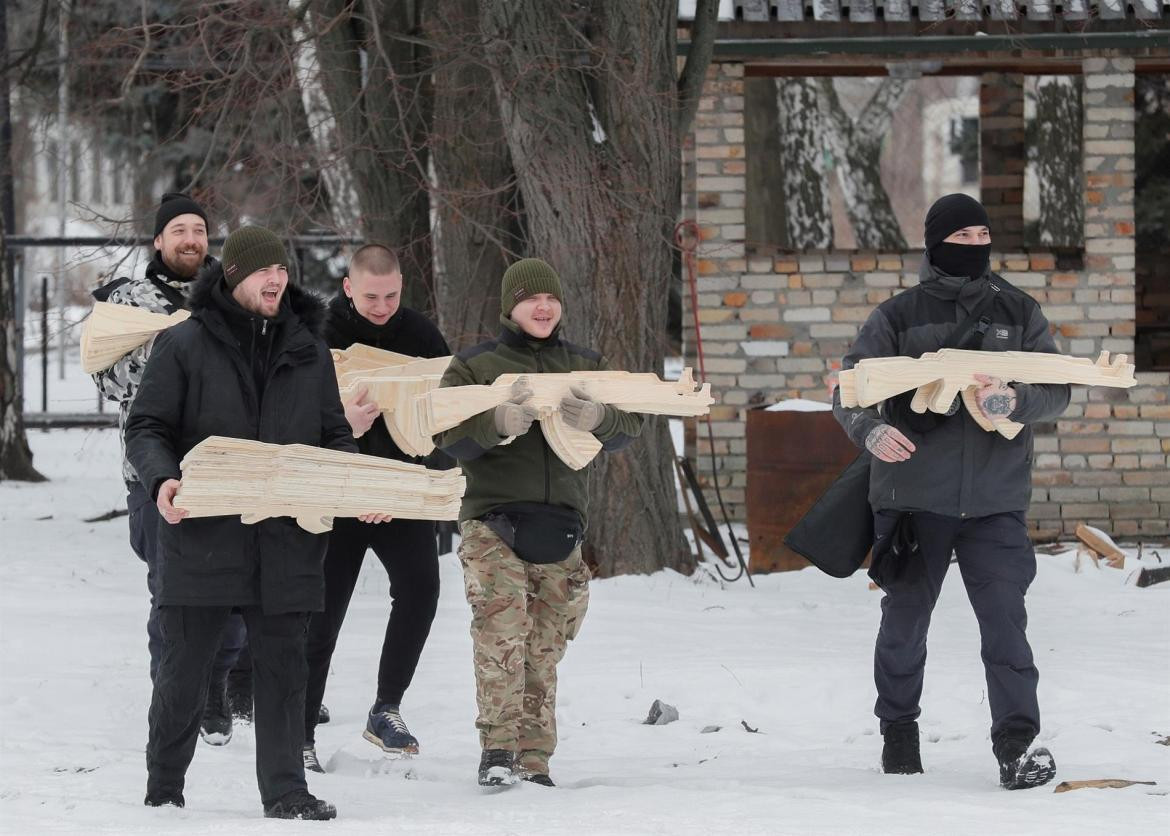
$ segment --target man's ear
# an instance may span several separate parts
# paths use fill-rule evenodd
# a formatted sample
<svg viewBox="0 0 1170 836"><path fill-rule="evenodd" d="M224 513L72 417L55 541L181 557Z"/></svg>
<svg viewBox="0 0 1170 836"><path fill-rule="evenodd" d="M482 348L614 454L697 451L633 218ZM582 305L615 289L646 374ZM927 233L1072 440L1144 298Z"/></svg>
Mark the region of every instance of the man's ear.
<svg viewBox="0 0 1170 836"><path fill-rule="evenodd" d="M155 237L153 242L155 250L161 251L162 234L161 233Z"/></svg>
<svg viewBox="0 0 1170 836"><path fill-rule="evenodd" d="M353 299L351 283L348 275L343 278L342 284L344 293L349 299Z"/></svg>

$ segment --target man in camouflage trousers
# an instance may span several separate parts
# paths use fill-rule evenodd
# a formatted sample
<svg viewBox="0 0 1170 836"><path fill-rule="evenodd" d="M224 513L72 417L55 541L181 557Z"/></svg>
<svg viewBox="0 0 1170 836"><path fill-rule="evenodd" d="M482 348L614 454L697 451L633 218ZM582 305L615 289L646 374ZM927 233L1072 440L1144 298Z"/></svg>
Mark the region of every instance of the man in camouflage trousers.
<svg viewBox="0 0 1170 836"><path fill-rule="evenodd" d="M216 262L208 254L207 216L202 206L184 194L168 193L163 196L155 217L154 255L141 278L121 277L102 286L92 293L97 301L128 305L167 315L187 306L188 293L200 269ZM164 646L156 600L161 576L157 543L160 515L125 454L125 429L128 416L142 380L147 361L154 344L154 339L125 355L108 368L92 375L104 398L119 403L119 428L123 451L123 476L126 483L131 547L147 567L147 585L152 600L147 626L151 680L156 678ZM227 744L232 732L231 714L227 707L226 680L245 640L243 619L235 614L226 628L212 675L212 685L200 730L204 740L213 745Z"/></svg>
<svg viewBox="0 0 1170 836"><path fill-rule="evenodd" d="M481 756L478 783L489 786L515 782L517 777L550 787L549 760L556 747L556 666L579 629L587 607L590 573L580 554L587 512L587 471L571 469L553 453L534 421L537 413L527 402L533 394L523 376L513 386L510 400L436 436L438 446L459 461L468 482L460 514L462 541L458 552L464 571L466 596L471 608ZM501 284L501 335L456 355L443 378L442 386L491 385L500 374L587 371L608 368L602 355L560 339L563 291L560 279L550 265L538 259L524 259L508 268ZM585 391L575 390L561 401L561 414L569 427L594 434L607 452L621 449L641 433L642 417L592 400Z"/></svg>

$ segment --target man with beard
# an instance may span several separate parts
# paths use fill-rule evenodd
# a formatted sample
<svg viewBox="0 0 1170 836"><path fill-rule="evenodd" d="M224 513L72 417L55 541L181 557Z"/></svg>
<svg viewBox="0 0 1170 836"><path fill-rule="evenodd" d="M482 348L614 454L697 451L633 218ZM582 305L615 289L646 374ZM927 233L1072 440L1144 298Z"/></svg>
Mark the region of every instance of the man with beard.
<svg viewBox="0 0 1170 836"><path fill-rule="evenodd" d="M325 561L325 608L311 618L308 639L309 676L305 706L303 761L307 770L323 772L315 747L315 733L334 649L367 551L372 549L389 577L392 601L378 668L376 693L362 736L389 754L416 754L420 746L402 719L399 706L411 681L437 609L439 578L435 524L431 521L399 519L377 526L352 519L336 520ZM403 278L398 260L392 249L370 243L355 252L341 289L330 303L325 335L330 348L346 348L355 343L424 358L443 357L450 352L439 330L424 315L401 305ZM392 439L375 404L367 402L364 391L345 408L361 453L393 459L418 462L401 451Z"/></svg>
<svg viewBox="0 0 1170 836"><path fill-rule="evenodd" d="M266 818L333 819L336 809L308 793L301 751L306 674L305 634L309 613L321 609L324 589L322 566L327 536L306 532L285 516L246 525L235 515L191 519L172 503L180 486L180 462L190 449L212 435L357 452L346 421L329 352L319 335L325 312L322 301L288 283L286 251L276 235L260 227L244 227L232 233L223 246L222 265L211 265L201 273L190 299L192 317L160 335L127 423L127 454L166 524L159 529L162 574L159 599L160 619L165 645L149 712L147 806L184 806L185 775L194 752L197 721L220 634L234 608L243 613L253 661L257 777ZM364 519L378 522L389 517L372 514Z"/></svg>
<svg viewBox="0 0 1170 836"><path fill-rule="evenodd" d="M174 192L163 195L154 223L154 255L141 278L122 277L100 287L93 294L96 300L142 308L157 313L169 314L186 307L190 288L200 268L218 263L208 255L208 218L203 208L188 196ZM125 426L155 340L126 354L107 369L92 375L104 397L119 403L119 424L123 450L123 476L127 486L130 540L134 552L147 565L147 584L151 602L147 625L151 680L155 679L161 659L163 640L159 626L157 597L161 568L158 562L157 534L160 516L125 453ZM227 622L212 671L210 690L199 729L204 740L213 745L225 745L232 736L232 724L226 691L228 674L239 655L245 637L243 619L236 615Z"/></svg>
<svg viewBox="0 0 1170 836"><path fill-rule="evenodd" d="M1032 423L1055 420L1069 404L1070 386L1059 384L1022 384L978 374L977 407L988 417L1007 418L1026 426L1014 439L981 429L956 399L947 415L915 413L910 407L913 391L886 401L880 408L843 408L835 395L834 413L855 444L872 452L869 501L875 515L872 575L885 593L875 651L876 713L884 739L882 762L885 773L922 773L918 728L929 622L953 553L979 625L991 720L990 736L1002 786L1013 790L1046 784L1055 774L1055 763L1047 749L1028 750L1041 727L1037 695L1038 674L1026 636L1025 593L1037 570L1025 513L1031 497ZM1048 323L1037 302L990 270L991 234L987 212L979 202L961 193L936 200L925 218L925 250L918 285L882 303L870 315L841 365L848 370L865 358L920 355L946 347L972 350L1057 352Z"/></svg>

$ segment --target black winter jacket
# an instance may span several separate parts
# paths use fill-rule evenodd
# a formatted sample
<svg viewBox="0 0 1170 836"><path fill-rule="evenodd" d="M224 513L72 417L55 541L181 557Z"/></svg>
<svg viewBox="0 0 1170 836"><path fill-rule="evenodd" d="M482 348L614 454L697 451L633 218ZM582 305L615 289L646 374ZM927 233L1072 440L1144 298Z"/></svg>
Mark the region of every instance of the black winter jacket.
<svg viewBox="0 0 1170 836"><path fill-rule="evenodd" d="M895 424L917 447L908 461L893 463L871 460L869 501L874 510L925 511L955 517L977 517L1027 509L1030 501L1034 435L1028 425L1013 440L982 430L963 407L926 434ZM1029 351L1052 353L1058 351L1038 302L993 273L975 280L947 276L934 269L924 255L919 284L882 303L871 313L841 365L848 370L864 358L902 356L917 358L924 353L938 350L957 327L987 294L996 294L988 315L991 322L978 349L986 351ZM1054 419L1063 413L1071 398L1068 384L1016 384L1017 408L1008 418L1025 425ZM877 408L844 408L834 393L834 414L855 444L863 448L869 432L881 423L890 423Z"/></svg>
<svg viewBox="0 0 1170 836"><path fill-rule="evenodd" d="M422 358L442 357L451 354L447 344L436 326L423 315L411 309L402 307L382 326L371 323L359 314L343 290L330 300L325 328L325 339L330 348L346 349L355 343ZM379 418L357 441L360 453L411 462L422 462L419 458L411 457L401 451L391 437L383 420ZM426 464L440 468L450 466L448 458L443 456L446 462L435 462L431 456Z"/></svg>
<svg viewBox="0 0 1170 836"><path fill-rule="evenodd" d="M350 452L357 450L343 411L330 354L319 336L325 310L320 298L289 284L280 314L272 321L246 314L231 298L224 285L222 269L217 265L201 274L190 296L191 319L163 332L157 340L128 420L126 435L128 456L153 499L164 480L180 477L179 463L191 448L213 434L277 444L306 444ZM186 519L175 525L159 521L159 546L162 569L160 605L261 605L265 613L321 611L323 604L323 561L328 537L307 533L290 517L277 517L246 526L237 515ZM257 387L257 373L265 385Z"/></svg>

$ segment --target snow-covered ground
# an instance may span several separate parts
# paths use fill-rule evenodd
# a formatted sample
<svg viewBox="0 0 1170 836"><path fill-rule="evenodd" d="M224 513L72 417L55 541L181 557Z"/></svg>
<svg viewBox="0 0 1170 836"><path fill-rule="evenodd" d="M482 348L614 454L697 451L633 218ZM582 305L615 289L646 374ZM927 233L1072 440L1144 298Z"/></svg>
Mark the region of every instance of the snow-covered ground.
<svg viewBox="0 0 1170 836"><path fill-rule="evenodd" d="M756 577L756 589L667 573L595 582L585 627L562 664L558 712L562 744L552 764L557 790L527 785L488 795L474 784L477 748L468 620L456 559L443 556L440 612L403 713L422 743L422 755L410 761L387 761L360 736L369 704L386 610L386 581L378 563L368 560L338 648L326 700L334 718L317 735L330 774L310 777L310 789L338 805L339 820L321 825L264 821L255 787L252 733L243 727L224 749L199 744L188 778L186 810L143 807L148 682L144 624L147 610L144 569L128 549L125 517L93 524L83 520L124 505L113 430L31 432L36 464L53 480L41 485L0 483L0 831L7 833L494 833L895 833L1093 833L1170 833L1170 733L1170 583L1145 589L1132 586L1133 551L1125 569L1074 569L1073 553L1043 557L1030 597L1030 635L1041 673L1042 742L1055 752L1059 780L1117 778L1156 781L1158 785L1053 794L1052 787L1013 793L998 788L975 622L956 572L948 580L934 618L922 724L924 776L881 775L870 669L880 593L869 591L864 574L839 582L812 570ZM655 697L677 706L682 720L660 728L640 724Z"/></svg>

